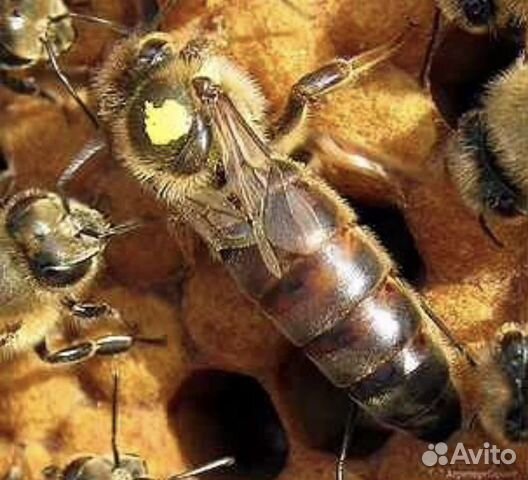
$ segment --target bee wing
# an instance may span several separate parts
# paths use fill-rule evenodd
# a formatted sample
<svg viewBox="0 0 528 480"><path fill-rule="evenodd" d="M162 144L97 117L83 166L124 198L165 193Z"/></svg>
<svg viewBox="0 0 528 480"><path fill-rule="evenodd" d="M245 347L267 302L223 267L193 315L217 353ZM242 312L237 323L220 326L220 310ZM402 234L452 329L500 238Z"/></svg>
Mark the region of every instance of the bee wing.
<svg viewBox="0 0 528 480"><path fill-rule="evenodd" d="M306 192L297 185L298 172L285 170L282 162L278 162L271 166L263 215L266 232L273 244L287 251L302 254L309 254L318 246L325 231L314 209L307 199Z"/></svg>
<svg viewBox="0 0 528 480"><path fill-rule="evenodd" d="M226 94L220 93L213 106L212 111L222 148L223 162L229 189L240 199L243 210L252 225L256 243L269 270L276 276L280 277L280 264L273 248L275 246L290 252L306 254L314 250L324 232L316 212L309 201L307 194L299 183L300 170L292 165L274 157L268 147L248 124Z"/></svg>
<svg viewBox="0 0 528 480"><path fill-rule="evenodd" d="M246 122L237 109L226 95L220 95L214 105L213 112L222 150L222 159L229 188L236 194L242 203L246 214L252 219L256 218L260 210L261 203L266 191L267 177L270 166L270 156L268 148Z"/></svg>
<svg viewBox="0 0 528 480"><path fill-rule="evenodd" d="M259 219L253 226L254 230L255 239L263 260L268 269L275 277L280 278L282 275L282 271L279 260L270 242L267 237L267 232L265 232L264 225Z"/></svg>
<svg viewBox="0 0 528 480"><path fill-rule="evenodd" d="M279 261L265 230L262 216L267 190L267 184L271 161L269 150L247 123L226 95L221 94L215 103L213 109L213 116L217 130L222 152L222 159L225 171L227 184L225 190L234 194L241 204L241 209L246 217L246 221L252 226L254 238L264 261L269 271L276 277L281 277L281 270Z"/></svg>
<svg viewBox="0 0 528 480"><path fill-rule="evenodd" d="M244 246L253 242L254 235L243 213L234 208L227 200L224 194L218 191L210 190L205 190L194 195L190 200L192 204L188 210L189 219L197 233L207 241L217 245L227 244L232 248L237 248L237 246Z"/></svg>

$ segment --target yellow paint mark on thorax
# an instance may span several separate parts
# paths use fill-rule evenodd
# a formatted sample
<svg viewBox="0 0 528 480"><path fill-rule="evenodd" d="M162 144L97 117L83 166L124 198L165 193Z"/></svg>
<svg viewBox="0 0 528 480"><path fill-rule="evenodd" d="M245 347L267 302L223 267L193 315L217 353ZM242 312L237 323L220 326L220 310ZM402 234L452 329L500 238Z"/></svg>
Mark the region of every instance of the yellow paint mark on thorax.
<svg viewBox="0 0 528 480"><path fill-rule="evenodd" d="M185 106L174 99L167 99L158 107L153 102L145 101L145 131L152 144L157 145L167 145L173 141L176 141L189 132L192 122L192 118Z"/></svg>

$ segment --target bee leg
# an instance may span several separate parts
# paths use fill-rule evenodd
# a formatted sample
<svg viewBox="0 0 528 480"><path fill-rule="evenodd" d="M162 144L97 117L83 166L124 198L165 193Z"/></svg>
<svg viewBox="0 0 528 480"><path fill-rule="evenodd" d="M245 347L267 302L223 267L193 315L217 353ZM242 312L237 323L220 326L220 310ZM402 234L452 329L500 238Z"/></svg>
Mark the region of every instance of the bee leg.
<svg viewBox="0 0 528 480"><path fill-rule="evenodd" d="M178 480L189 479L197 477L222 469L235 465L236 461L233 457L224 457L208 463L189 471L169 477L169 480Z"/></svg>
<svg viewBox="0 0 528 480"><path fill-rule="evenodd" d="M495 235L493 231L488 224L484 215L482 214L478 216L479 224L485 234L489 237L496 247L500 248L504 248L505 246L503 242Z"/></svg>
<svg viewBox="0 0 528 480"><path fill-rule="evenodd" d="M348 451L351 443L353 431L354 429L358 414L358 408L355 404L351 403L345 427L340 453L337 459L336 466L336 480L345 480L345 467Z"/></svg>
<svg viewBox="0 0 528 480"><path fill-rule="evenodd" d="M17 94L24 95L35 96L56 104L56 99L51 94L46 91L41 89L32 79L21 79L10 76L7 72L0 71L0 84L6 88Z"/></svg>
<svg viewBox="0 0 528 480"><path fill-rule="evenodd" d="M132 332L137 333L138 329L137 325L127 322L122 316L118 310L106 303L81 303L74 300L74 299L69 298L64 301L64 305L75 318L92 323L91 322L108 319L113 319L121 323Z"/></svg>
<svg viewBox="0 0 528 480"><path fill-rule="evenodd" d="M345 171L355 180L347 184L347 194L352 198L361 200L373 205L394 204L405 205L405 196L400 183L395 181L393 173L398 172L407 177L414 178L410 169L405 170L397 159L365 141L357 139L353 141L338 139L326 134L319 134L310 139L310 152L312 156L308 165L310 169L331 182L341 180L333 177ZM333 168L337 165L341 168Z"/></svg>
<svg viewBox="0 0 528 480"><path fill-rule="evenodd" d="M47 38L41 38L40 40L48 55L53 70L58 79L70 95L76 102L81 109L86 115L97 131L100 127L97 117L80 97L70 82L67 76L63 72L60 67L57 60L56 55Z"/></svg>
<svg viewBox="0 0 528 480"><path fill-rule="evenodd" d="M478 363L473 356L466 347L459 342L453 335L449 328L442 319L438 317L426 301L422 297L420 300L421 307L441 332L449 341L452 345L460 354L464 356L472 367L477 367Z"/></svg>
<svg viewBox="0 0 528 480"><path fill-rule="evenodd" d="M387 43L351 58L338 58L316 70L305 75L293 86L284 112L276 123L274 137L284 137L292 135L301 128L307 118L311 105L322 96L343 85L359 79L368 74L377 66L392 56L403 44L404 34L399 36Z"/></svg>
<svg viewBox="0 0 528 480"><path fill-rule="evenodd" d="M89 341L81 342L59 350L51 352L48 348L45 339L35 347L35 351L44 362L52 364L68 364L81 362L95 356L112 356L127 352L131 349L134 344L141 343L152 345L166 345L166 338L161 337L155 338L138 337L130 335L108 335Z"/></svg>
<svg viewBox="0 0 528 480"><path fill-rule="evenodd" d="M98 304L84 303L78 303L73 300L69 299L66 304L72 314L76 317L87 320L98 320L104 317L109 316L113 316L117 312L114 308L109 305L105 303Z"/></svg>
<svg viewBox="0 0 528 480"><path fill-rule="evenodd" d="M94 138L84 145L82 149L74 156L72 160L66 168L61 174L57 182L57 189L62 196L65 196L64 192L67 184L77 176L84 166L94 159L98 154L107 148L106 140L100 135L96 135Z"/></svg>
<svg viewBox="0 0 528 480"><path fill-rule="evenodd" d="M438 47L442 38L442 33L444 26L440 9L436 7L431 35L426 51L423 64L420 72L419 81L422 88L429 89L429 79L432 62L434 54Z"/></svg>

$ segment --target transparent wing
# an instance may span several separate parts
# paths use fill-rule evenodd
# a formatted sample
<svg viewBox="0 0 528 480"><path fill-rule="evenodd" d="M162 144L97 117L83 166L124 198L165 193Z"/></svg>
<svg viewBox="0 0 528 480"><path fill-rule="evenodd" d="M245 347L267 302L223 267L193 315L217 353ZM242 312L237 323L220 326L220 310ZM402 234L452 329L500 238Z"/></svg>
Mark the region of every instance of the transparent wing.
<svg viewBox="0 0 528 480"><path fill-rule="evenodd" d="M228 201L225 196L221 192L212 190L206 190L194 195L189 200L193 203L187 211L187 220L198 234L214 247L225 248L224 245L228 245L232 248L237 248L237 246L245 246L253 243L254 235L246 220L244 214L235 208Z"/></svg>
<svg viewBox="0 0 528 480"><path fill-rule="evenodd" d="M253 229L255 240L259 248L263 259L271 273L280 278L281 273L280 264L273 246L295 253L307 253L312 250L314 240L322 229L316 213L308 200L308 195L298 183L299 171L288 164L274 158L268 148L242 117L227 95L220 93L212 106L212 115L218 134L222 149L223 161L227 182L226 188L239 199L242 209Z"/></svg>
<svg viewBox="0 0 528 480"><path fill-rule="evenodd" d="M279 162L271 167L268 184L268 190L265 201L263 218L266 232L273 244L289 252L304 254L309 254L318 246L325 231L314 209L308 200L307 193L301 186L297 185L298 173L285 170Z"/></svg>
<svg viewBox="0 0 528 480"><path fill-rule="evenodd" d="M234 195L240 202L240 207L253 230L254 239L265 263L270 272L277 277L281 276L280 263L266 234L262 220L262 215L268 175L271 164L268 149L249 126L227 96L221 94L213 107L213 116L221 145L222 157L227 183L225 190Z"/></svg>

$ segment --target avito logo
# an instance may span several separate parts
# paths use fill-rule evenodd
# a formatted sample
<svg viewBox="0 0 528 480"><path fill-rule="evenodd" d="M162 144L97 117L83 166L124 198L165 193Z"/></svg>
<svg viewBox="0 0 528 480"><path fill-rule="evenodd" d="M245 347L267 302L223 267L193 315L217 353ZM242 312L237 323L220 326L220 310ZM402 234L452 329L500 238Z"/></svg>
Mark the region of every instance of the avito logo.
<svg viewBox="0 0 528 480"><path fill-rule="evenodd" d="M430 467L437 465L445 466L446 465L454 465L458 463L464 463L467 465L477 465L481 464L488 465L510 465L516 462L516 455L515 451L508 449L502 450L497 447L486 442L483 447L477 450L466 448L463 443L458 443L455 448L451 456L448 455L448 447L446 443L430 444L427 451L422 455L422 462L425 466Z"/></svg>

